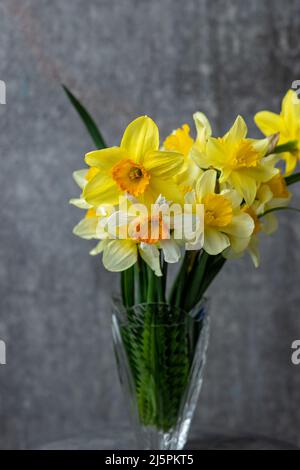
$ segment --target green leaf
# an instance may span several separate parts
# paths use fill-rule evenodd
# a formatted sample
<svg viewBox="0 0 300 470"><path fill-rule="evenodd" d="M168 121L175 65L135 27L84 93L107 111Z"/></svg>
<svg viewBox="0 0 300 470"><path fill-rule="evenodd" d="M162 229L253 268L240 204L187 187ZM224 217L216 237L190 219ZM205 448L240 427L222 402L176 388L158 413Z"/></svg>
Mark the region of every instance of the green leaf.
<svg viewBox="0 0 300 470"><path fill-rule="evenodd" d="M285 206L287 207L280 207L272 208L266 211L262 214L257 217L261 218L269 213L276 211L286 210L297 211L295 212L300 212L300 209L292 207L291 207Z"/></svg>
<svg viewBox="0 0 300 470"><path fill-rule="evenodd" d="M273 153L277 153L290 152L297 149L298 141L296 140L292 140L290 141L285 143L277 146L275 148L272 152Z"/></svg>
<svg viewBox="0 0 300 470"><path fill-rule="evenodd" d="M295 183L299 181L300 181L300 173L296 173L294 174L293 174L289 176L285 177L285 181L287 185L290 185Z"/></svg>
<svg viewBox="0 0 300 470"><path fill-rule="evenodd" d="M102 149L107 147L103 138L95 122L91 116L84 107L65 85L62 86L67 96L74 107L80 116L85 126L89 133L97 148L98 149Z"/></svg>

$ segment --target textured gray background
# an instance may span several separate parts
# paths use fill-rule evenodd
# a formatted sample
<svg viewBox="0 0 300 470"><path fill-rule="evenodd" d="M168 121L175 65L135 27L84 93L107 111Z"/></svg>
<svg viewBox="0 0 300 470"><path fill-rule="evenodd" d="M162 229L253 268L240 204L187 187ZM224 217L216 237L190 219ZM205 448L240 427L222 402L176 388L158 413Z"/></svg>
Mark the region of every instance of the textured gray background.
<svg viewBox="0 0 300 470"><path fill-rule="evenodd" d="M239 112L247 118L253 131L252 114L263 108L278 108L280 99L294 79L300 79L300 2L294 1L157 0L72 0L0 0L0 78L7 82L7 105L0 105L1 172L0 281L0 338L7 342L7 365L0 368L0 448L29 447L85 432L100 432L110 425L128 422L115 370L110 337L110 295L118 286L117 276L104 271L99 260L88 256L89 243L74 237L71 232L81 213L66 202L78 192L71 178L72 171L81 167L83 154L93 146L81 123L60 89L60 82L68 84L85 103L100 124L105 137L110 144L116 143L129 120L138 115L147 113L159 122L163 135L185 121L190 122L192 113L198 109L208 113L216 132L224 131ZM300 338L299 302L300 220L297 214L280 214L281 230L263 243L262 267L255 271L248 258L229 264L211 289L213 323L206 378L195 422L200 429L212 426L222 432L262 434L300 444L300 367L292 366L290 360L292 340Z"/></svg>

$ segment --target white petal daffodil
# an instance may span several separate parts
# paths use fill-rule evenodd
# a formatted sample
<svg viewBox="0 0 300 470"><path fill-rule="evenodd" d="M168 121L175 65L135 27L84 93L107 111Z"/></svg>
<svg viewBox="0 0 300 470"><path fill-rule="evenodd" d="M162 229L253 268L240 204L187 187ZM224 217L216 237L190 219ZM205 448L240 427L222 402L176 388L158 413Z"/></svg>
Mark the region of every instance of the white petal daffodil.
<svg viewBox="0 0 300 470"><path fill-rule="evenodd" d="M197 181L194 191L186 195L186 203L193 205L198 204L203 204L204 208L204 242L203 247L206 252L211 255L216 255L223 252L227 248L231 246L234 251L239 252L245 249L249 242L254 228L254 224L252 218L247 214L241 211L240 205L242 199L235 190L224 190L216 194L217 176L216 170L207 170Z"/></svg>

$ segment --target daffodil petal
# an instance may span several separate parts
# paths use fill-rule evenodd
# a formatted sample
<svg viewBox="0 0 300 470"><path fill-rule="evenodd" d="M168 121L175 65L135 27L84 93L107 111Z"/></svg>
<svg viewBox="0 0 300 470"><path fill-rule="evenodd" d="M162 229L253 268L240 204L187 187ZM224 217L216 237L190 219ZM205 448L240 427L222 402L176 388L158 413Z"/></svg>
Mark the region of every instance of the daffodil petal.
<svg viewBox="0 0 300 470"><path fill-rule="evenodd" d="M110 147L112 148L107 148L90 152L85 155L85 161L89 166L98 168L106 171L110 169L121 160L124 158L129 158L129 155L127 151L119 147Z"/></svg>
<svg viewBox="0 0 300 470"><path fill-rule="evenodd" d="M121 143L121 148L126 150L129 154L131 158L137 162L141 161L146 153L150 151L157 150L159 146L159 133L158 128L154 121L147 116L141 116L130 123L126 129L123 136Z"/></svg>
<svg viewBox="0 0 300 470"><path fill-rule="evenodd" d="M243 253L247 248L251 239L250 237L244 238L242 238L230 237L230 247L232 250L234 252L238 254L239 253Z"/></svg>
<svg viewBox="0 0 300 470"><path fill-rule="evenodd" d="M249 214L245 213L241 213L236 215L232 218L232 222L222 229L226 233L235 236L235 237L244 238L250 237L253 232L254 228L254 223L253 219Z"/></svg>
<svg viewBox="0 0 300 470"><path fill-rule="evenodd" d="M73 229L73 233L81 238L86 239L93 239L97 238L96 234L96 230L98 222L98 218L96 217L89 217L91 218L86 218L81 220Z"/></svg>
<svg viewBox="0 0 300 470"><path fill-rule="evenodd" d="M149 184L145 191L143 196L145 204L154 203L159 195L161 195L169 201L173 203L183 203L183 196L180 191L178 185L171 179L164 180L153 175L150 180Z"/></svg>
<svg viewBox="0 0 300 470"><path fill-rule="evenodd" d="M283 122L281 116L272 112L266 111L260 111L255 115L254 119L255 123L264 135L268 136L277 132L281 131L283 127Z"/></svg>
<svg viewBox="0 0 300 470"><path fill-rule="evenodd" d="M154 245L147 244L142 242L139 246L139 252L142 258L149 266L154 272L157 276L162 276L162 274L160 264L160 256L158 248Z"/></svg>
<svg viewBox="0 0 300 470"><path fill-rule="evenodd" d="M88 182L84 189L83 194L84 199L90 204L97 207L101 204L117 204L120 192L117 187L115 183L111 177L105 173L99 172L92 180Z"/></svg>
<svg viewBox="0 0 300 470"><path fill-rule="evenodd" d="M231 174L230 179L233 186L237 191L245 200L247 205L251 206L256 196L257 184L254 178L249 177L244 171L242 175L240 175L240 172L234 171Z"/></svg>
<svg viewBox="0 0 300 470"><path fill-rule="evenodd" d="M205 136L206 137L208 137L212 135L212 131L211 126L208 119L204 113L200 112L193 113L193 117L197 131L198 136L196 137L201 139Z"/></svg>
<svg viewBox="0 0 300 470"><path fill-rule="evenodd" d="M196 184L196 188L195 188L198 200L202 200L207 194L211 194L215 192L216 183L217 177L217 173L216 171L211 169L206 171L201 175Z"/></svg>
<svg viewBox="0 0 300 470"><path fill-rule="evenodd" d="M252 140L252 145L255 150L262 156L263 156L267 153L269 146L269 142L268 138L264 138L266 139L260 139Z"/></svg>
<svg viewBox="0 0 300 470"><path fill-rule="evenodd" d="M144 168L152 175L163 178L169 178L175 176L181 169L184 162L184 158L181 154L176 152L160 151L154 151L147 154L143 162Z"/></svg>
<svg viewBox="0 0 300 470"><path fill-rule="evenodd" d="M92 256L95 256L99 254L104 250L106 242L106 240L101 240L90 252L89 254Z"/></svg>
<svg viewBox="0 0 300 470"><path fill-rule="evenodd" d="M92 207L91 205L86 202L84 198L73 198L69 200L69 203L77 207L78 208L82 209L86 209L86 210Z"/></svg>
<svg viewBox="0 0 300 470"><path fill-rule="evenodd" d="M196 194L194 190L187 192L184 197L184 200L185 204L189 204L192 205L196 204Z"/></svg>
<svg viewBox="0 0 300 470"><path fill-rule="evenodd" d="M240 140L245 138L247 134L247 126L242 116L238 115L234 123L230 129L224 137L227 142L230 143L234 143Z"/></svg>
<svg viewBox="0 0 300 470"><path fill-rule="evenodd" d="M295 91L289 90L283 99L282 104L282 115L285 122L292 131L295 131L299 125L300 113L300 102Z"/></svg>
<svg viewBox="0 0 300 470"><path fill-rule="evenodd" d="M289 175L295 170L297 163L297 156L291 153L288 153L286 152L282 154L281 155L285 162L285 175Z"/></svg>
<svg viewBox="0 0 300 470"><path fill-rule="evenodd" d="M160 246L163 252L164 258L167 263L174 263L178 262L181 256L181 251L179 247L175 241L173 240L163 240L160 242Z"/></svg>
<svg viewBox="0 0 300 470"><path fill-rule="evenodd" d="M239 208L242 202L242 198L240 194L237 191L233 190L228 190L228 189L221 191L221 193L219 193L225 197L229 200L231 204L233 209Z"/></svg>
<svg viewBox="0 0 300 470"><path fill-rule="evenodd" d="M87 182L87 181L85 178L88 171L87 169L81 169L83 170L78 170L73 172L73 178L77 185L82 189L83 189Z"/></svg>
<svg viewBox="0 0 300 470"><path fill-rule="evenodd" d="M257 236L253 236L248 247L248 251L255 267L257 268L259 266L260 262L260 261L259 240Z"/></svg>
<svg viewBox="0 0 300 470"><path fill-rule="evenodd" d="M204 243L203 247L206 252L211 255L215 255L220 253L229 246L230 246L230 241L227 235L224 234L215 229L207 227L204 232Z"/></svg>
<svg viewBox="0 0 300 470"><path fill-rule="evenodd" d="M205 159L203 159L206 166L203 166L203 168L207 167L212 165L213 166L218 169L219 168L223 168L224 164L226 160L226 152L223 145L221 143L218 139L214 138L209 138L206 147L206 155ZM201 163L198 158L198 160L197 160L201 168Z"/></svg>
<svg viewBox="0 0 300 470"><path fill-rule="evenodd" d="M106 243L103 255L103 264L106 269L113 272L118 272L123 271L129 268L135 264L137 260L137 250L136 245L133 241L129 240L108 240Z"/></svg>

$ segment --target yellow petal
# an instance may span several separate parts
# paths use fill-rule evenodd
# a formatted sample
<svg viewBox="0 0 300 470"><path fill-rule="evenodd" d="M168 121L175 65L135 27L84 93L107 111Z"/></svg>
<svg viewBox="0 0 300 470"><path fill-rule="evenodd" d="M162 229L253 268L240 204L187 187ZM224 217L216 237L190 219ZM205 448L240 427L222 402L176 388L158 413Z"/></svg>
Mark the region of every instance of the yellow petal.
<svg viewBox="0 0 300 470"><path fill-rule="evenodd" d="M184 162L184 158L182 154L176 152L160 151L159 150L148 153L143 162L143 165L148 172L152 175L157 176L163 178L169 178L178 174L181 169Z"/></svg>
<svg viewBox="0 0 300 470"><path fill-rule="evenodd" d="M233 171L230 176L230 181L239 194L244 198L248 206L252 205L256 195L257 188L257 184L255 180L247 175L245 171L239 171L241 172Z"/></svg>
<svg viewBox="0 0 300 470"><path fill-rule="evenodd" d="M135 160L137 162L141 161L146 153L150 151L157 150L159 146L159 133L158 128L154 121L147 116L141 116L130 123L126 129L123 136L121 143L121 148L126 150L129 154L131 159Z"/></svg>
<svg viewBox="0 0 300 470"><path fill-rule="evenodd" d="M289 90L283 99L282 104L282 116L284 120L286 127L288 131L294 134L296 133L299 126L300 112L300 102L295 91Z"/></svg>
<svg viewBox="0 0 300 470"><path fill-rule="evenodd" d="M247 126L243 118L239 115L230 129L224 137L226 141L226 142L234 144L240 140L245 138L247 134Z"/></svg>
<svg viewBox="0 0 300 470"><path fill-rule="evenodd" d="M104 149L98 150L90 152L85 155L85 161L89 166L94 167L105 170L109 170L111 168L116 164L123 158L128 158L128 153L123 149L119 147L113 147Z"/></svg>
<svg viewBox="0 0 300 470"><path fill-rule="evenodd" d="M203 201L202 200L207 194L211 194L215 193L217 175L216 171L211 169L206 171L201 175L196 184L196 194L199 201Z"/></svg>
<svg viewBox="0 0 300 470"><path fill-rule="evenodd" d="M202 159L206 165L202 167L204 168L208 168L207 167L212 165L216 168L223 168L224 164L226 161L226 148L219 139L213 138L209 138L207 143L206 150L206 158ZM200 166L201 168L201 163Z"/></svg>
<svg viewBox="0 0 300 470"><path fill-rule="evenodd" d="M136 245L133 241L129 240L108 240L104 249L103 258L103 264L106 269L110 271L117 272L125 270L132 266L136 263L137 259L137 250Z"/></svg>
<svg viewBox="0 0 300 470"><path fill-rule="evenodd" d="M212 131L211 126L208 119L203 112L197 112L193 114L193 117L197 131L197 139L199 138L201 139L206 137L210 137L212 135Z"/></svg>
<svg viewBox="0 0 300 470"><path fill-rule="evenodd" d="M285 175L289 175L295 170L297 163L297 156L291 153L284 152L286 153L281 154L282 158L284 159L286 164L285 169Z"/></svg>
<svg viewBox="0 0 300 470"><path fill-rule="evenodd" d="M180 204L183 203L183 195L180 190L178 186L172 179L164 180L154 176L150 178L150 182L144 194L144 200L146 205L150 203L151 204L155 202L160 194L164 197L169 201Z"/></svg>
<svg viewBox="0 0 300 470"><path fill-rule="evenodd" d="M260 155L262 157L267 153L269 146L269 139L267 138L263 139L253 139L252 142L252 146Z"/></svg>
<svg viewBox="0 0 300 470"><path fill-rule="evenodd" d="M86 201L90 204L94 206L98 206L101 204L117 204L120 192L113 179L108 175L104 173L100 172L86 185L83 192L83 196Z"/></svg>
<svg viewBox="0 0 300 470"><path fill-rule="evenodd" d="M281 116L272 112L266 111L262 111L260 112L259 112L255 115L254 120L257 126L261 131L264 135L268 136L277 132L281 132L283 126L283 122Z"/></svg>

